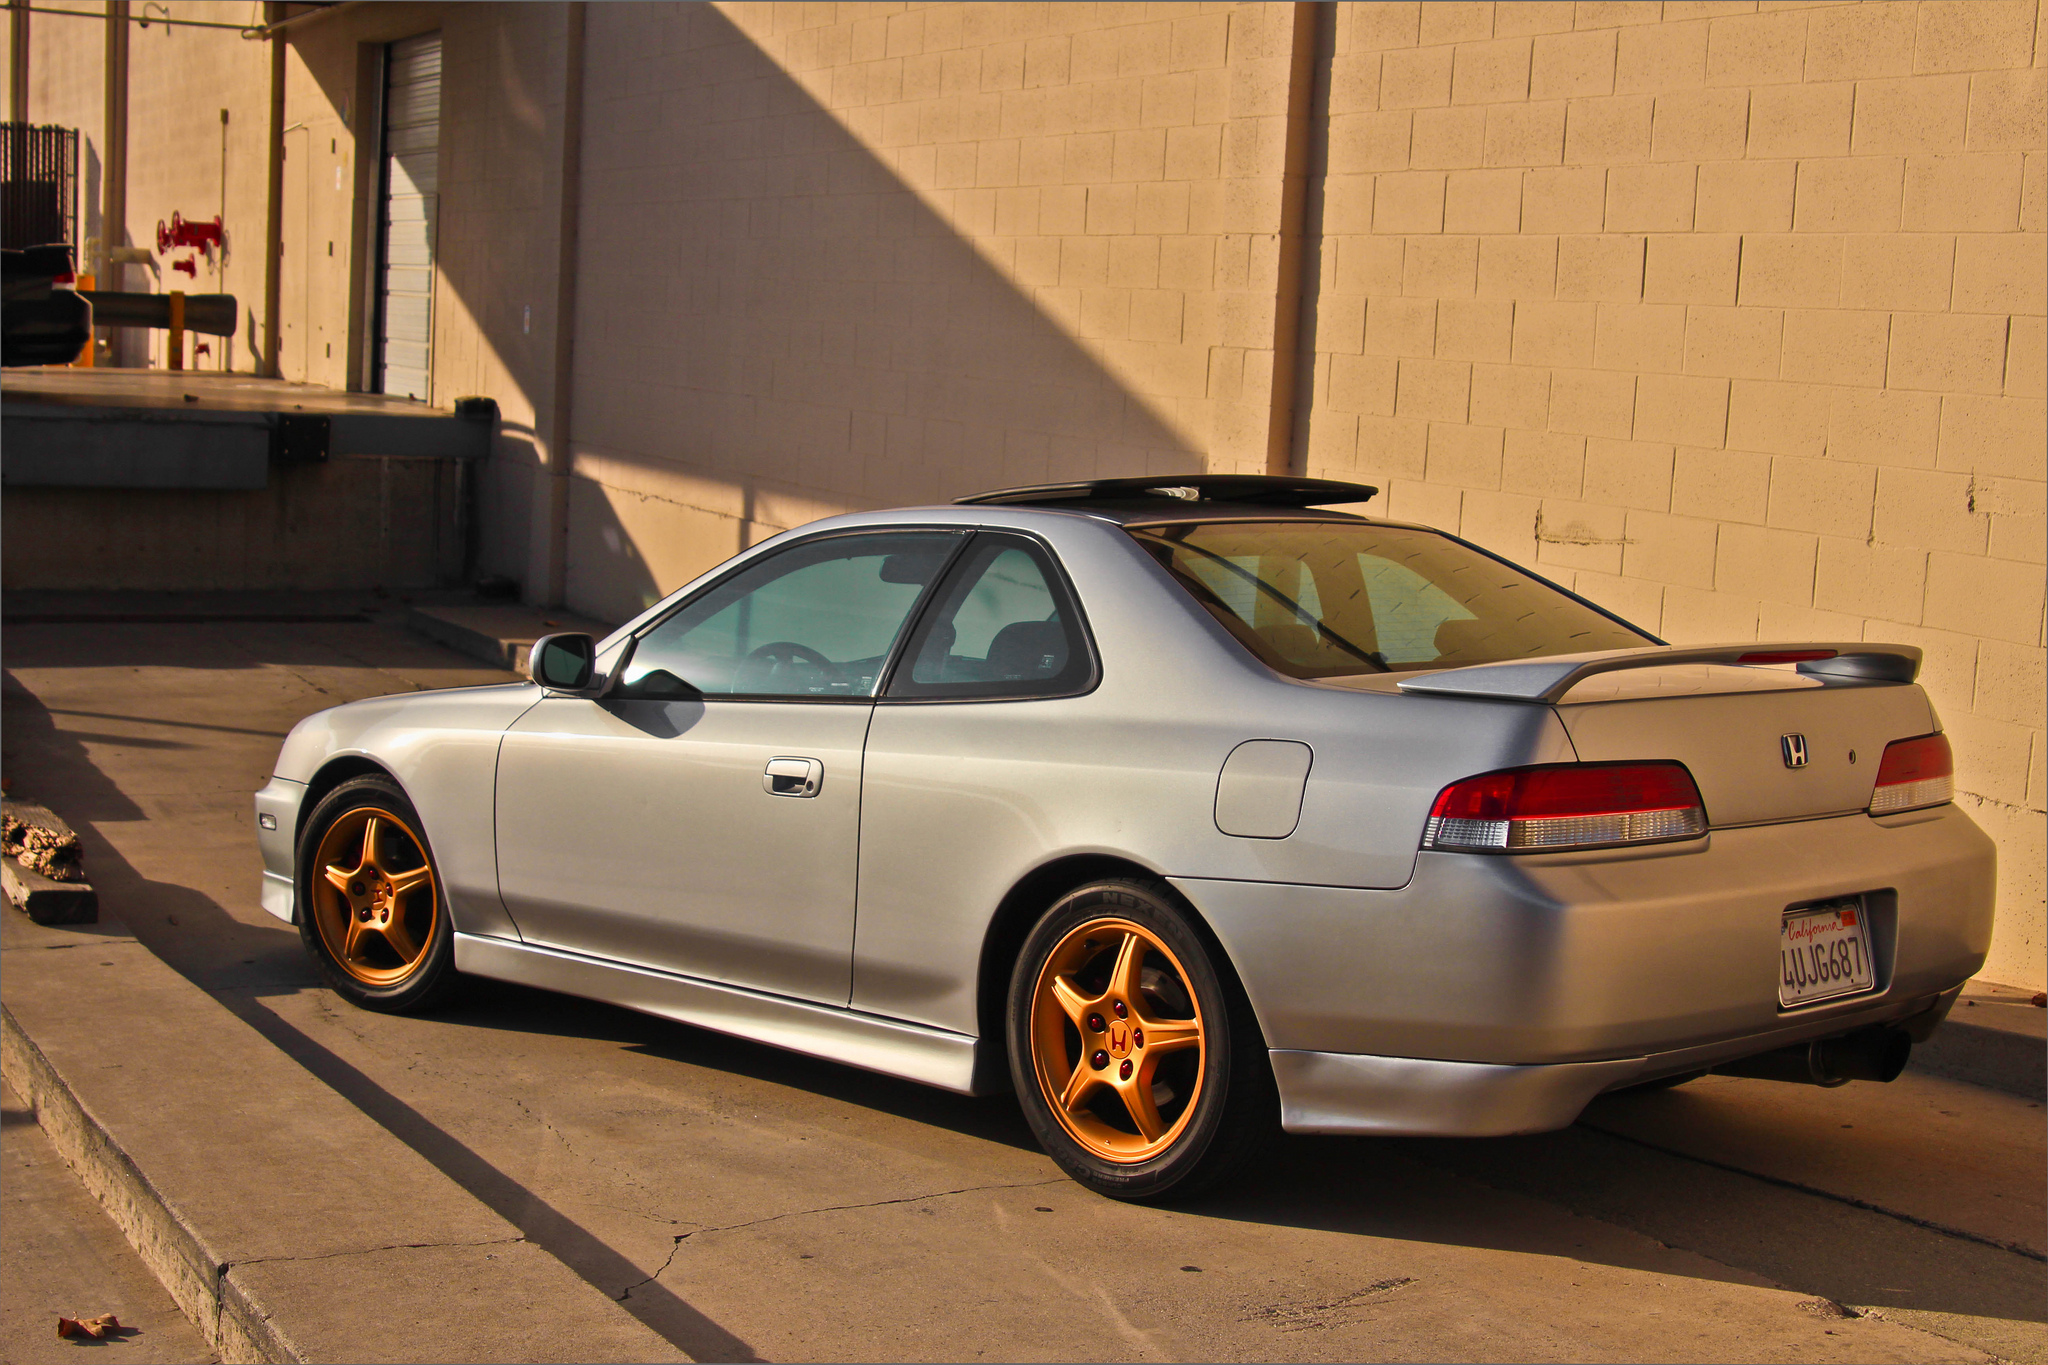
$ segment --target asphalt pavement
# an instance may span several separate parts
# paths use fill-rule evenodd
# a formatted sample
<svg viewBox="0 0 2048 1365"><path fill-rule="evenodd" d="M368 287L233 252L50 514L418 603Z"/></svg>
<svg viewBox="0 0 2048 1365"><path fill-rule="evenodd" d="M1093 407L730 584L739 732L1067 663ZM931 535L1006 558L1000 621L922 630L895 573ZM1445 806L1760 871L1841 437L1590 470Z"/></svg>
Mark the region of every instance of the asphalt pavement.
<svg viewBox="0 0 2048 1365"><path fill-rule="evenodd" d="M9 601L3 760L16 792L48 803L80 830L101 900L150 951L405 1148L687 1355L704 1359L1643 1359L2048 1361L2048 1268L2043 1259L2043 1113L2040 1102L1925 1073L1832 1091L1715 1076L1675 1090L1606 1097L1564 1133L1486 1142L1286 1138L1252 1179L1228 1192L1171 1209L1136 1208L1096 1198L1058 1175L1007 1098L970 1100L584 1001L485 982L432 1018L395 1018L354 1011L318 985L293 931L260 911L249 798L296 718L356 696L507 678L405 631L392 600L154 601L133 597ZM206 1124L205 1074L163 1077L167 1121ZM294 1217L288 1194L252 1187L246 1197ZM21 1255L10 1227L0 1271L11 1284ZM12 1342L19 1296L0 1301L0 1331ZM204 620L129 620L169 610Z"/></svg>

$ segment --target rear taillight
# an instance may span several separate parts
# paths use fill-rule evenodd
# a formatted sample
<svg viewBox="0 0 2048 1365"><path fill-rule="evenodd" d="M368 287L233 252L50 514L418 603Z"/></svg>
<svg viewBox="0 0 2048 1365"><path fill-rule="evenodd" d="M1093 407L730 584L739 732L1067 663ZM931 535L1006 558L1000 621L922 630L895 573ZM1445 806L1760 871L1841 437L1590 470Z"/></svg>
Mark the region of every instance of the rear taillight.
<svg viewBox="0 0 2048 1365"><path fill-rule="evenodd" d="M1869 812L1877 815L1943 804L1953 800L1953 763L1951 747L1945 736L1939 733L1888 743L1881 761Z"/></svg>
<svg viewBox="0 0 2048 1365"><path fill-rule="evenodd" d="M1655 842L1696 837L1707 832L1707 821L1700 795L1685 766L1674 762L1552 765L1490 773L1462 780L1445 788L1436 799L1425 828L1423 848L1452 851L1549 851Z"/></svg>

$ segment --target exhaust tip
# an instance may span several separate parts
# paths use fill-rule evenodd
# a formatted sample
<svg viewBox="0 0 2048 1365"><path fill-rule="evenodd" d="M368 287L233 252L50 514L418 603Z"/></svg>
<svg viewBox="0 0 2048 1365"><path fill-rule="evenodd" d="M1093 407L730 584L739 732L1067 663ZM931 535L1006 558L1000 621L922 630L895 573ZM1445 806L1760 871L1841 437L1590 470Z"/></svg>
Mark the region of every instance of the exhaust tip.
<svg viewBox="0 0 2048 1365"><path fill-rule="evenodd" d="M1717 1073L1834 1088L1855 1080L1890 1082L1902 1073L1911 1055L1912 1039L1903 1029L1890 1025L1880 1025L1736 1060L1714 1068Z"/></svg>

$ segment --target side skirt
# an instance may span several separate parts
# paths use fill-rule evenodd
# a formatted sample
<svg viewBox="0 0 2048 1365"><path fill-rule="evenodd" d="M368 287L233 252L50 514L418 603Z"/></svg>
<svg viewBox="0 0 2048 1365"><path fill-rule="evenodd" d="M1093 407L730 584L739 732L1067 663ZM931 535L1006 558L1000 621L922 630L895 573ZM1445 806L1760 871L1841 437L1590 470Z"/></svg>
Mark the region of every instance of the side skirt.
<svg viewBox="0 0 2048 1365"><path fill-rule="evenodd" d="M584 997L963 1094L982 1093L973 1085L978 1040L950 1032L509 940L457 932L454 945L456 967L460 972Z"/></svg>

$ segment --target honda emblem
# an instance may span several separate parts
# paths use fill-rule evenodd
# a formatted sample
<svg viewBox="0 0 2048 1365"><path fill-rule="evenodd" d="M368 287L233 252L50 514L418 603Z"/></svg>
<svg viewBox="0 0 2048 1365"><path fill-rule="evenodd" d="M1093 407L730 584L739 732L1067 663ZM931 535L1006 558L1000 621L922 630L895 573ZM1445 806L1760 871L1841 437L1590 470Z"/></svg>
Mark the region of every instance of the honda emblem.
<svg viewBox="0 0 2048 1365"><path fill-rule="evenodd" d="M1785 766L1790 769L1802 768L1807 765L1809 756L1806 737L1802 734L1789 733L1781 736L1781 745Z"/></svg>

